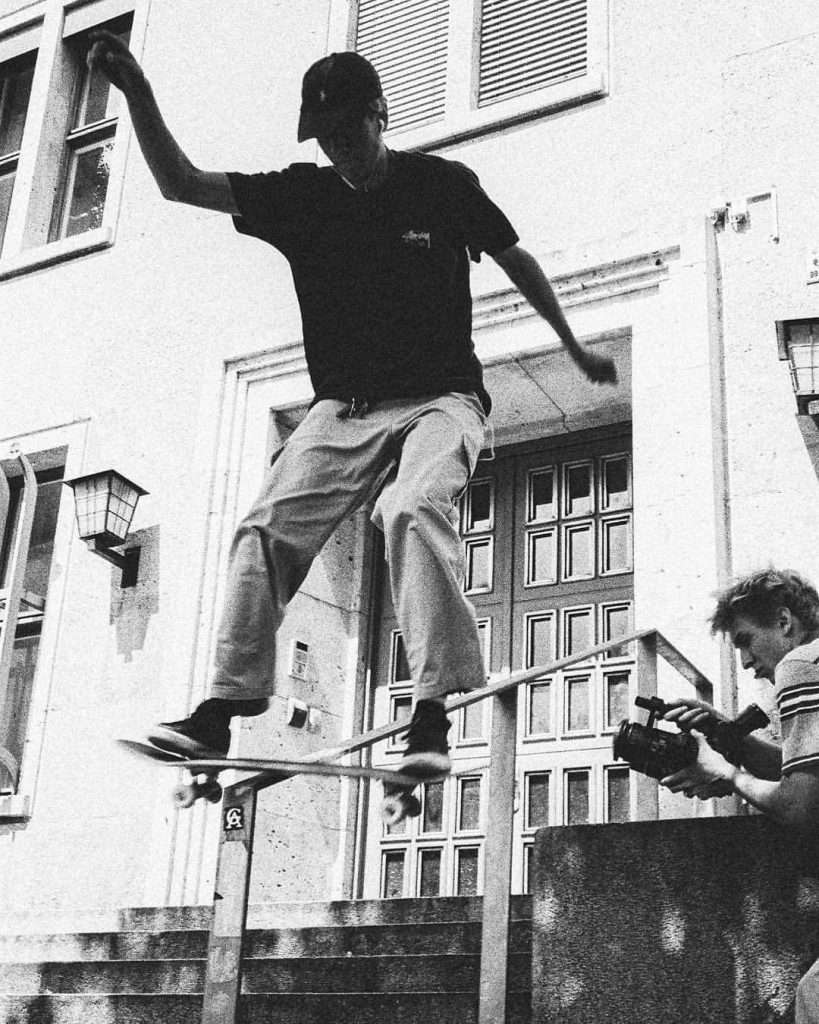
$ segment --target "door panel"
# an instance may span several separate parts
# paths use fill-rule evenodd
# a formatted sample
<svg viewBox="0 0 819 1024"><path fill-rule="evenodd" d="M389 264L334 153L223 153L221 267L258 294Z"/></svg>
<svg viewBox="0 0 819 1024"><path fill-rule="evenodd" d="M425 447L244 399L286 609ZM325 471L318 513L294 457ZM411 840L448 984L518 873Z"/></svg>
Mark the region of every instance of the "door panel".
<svg viewBox="0 0 819 1024"><path fill-rule="evenodd" d="M466 557L465 590L476 611L488 672L513 671L545 664L630 631L633 619L631 432L626 428L562 437L499 452L494 460L481 461L461 503L460 522ZM634 800L628 770L612 760L612 736L636 695L634 652L625 645L591 662L545 675L520 689L517 782L513 891L526 890L531 846L537 827L630 819ZM365 880L365 896L469 894L482 891L491 706L481 702L455 714L449 740L456 775L424 790L422 815L387 833L378 819L378 798L370 801ZM375 724L409 715L412 687L387 586L374 669ZM401 752L400 739L374 750L375 764L393 766Z"/></svg>

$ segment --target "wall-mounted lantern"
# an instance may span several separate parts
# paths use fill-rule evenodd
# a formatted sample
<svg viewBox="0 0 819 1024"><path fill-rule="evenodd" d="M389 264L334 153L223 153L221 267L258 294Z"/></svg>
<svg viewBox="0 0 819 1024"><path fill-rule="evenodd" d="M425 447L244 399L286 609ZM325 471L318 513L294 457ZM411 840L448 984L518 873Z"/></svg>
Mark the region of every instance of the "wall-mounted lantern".
<svg viewBox="0 0 819 1024"><path fill-rule="evenodd" d="M149 493L113 470L107 470L74 478L65 482L74 492L78 530L81 539L85 541L91 551L122 569L121 587L132 587L137 583L140 553L140 547L133 547L121 552L112 549L123 544L127 536L139 497Z"/></svg>
<svg viewBox="0 0 819 1024"><path fill-rule="evenodd" d="M796 397L798 412L803 415L819 416L819 318L802 318L789 320L776 321L777 341L780 359L789 361L792 386Z"/></svg>

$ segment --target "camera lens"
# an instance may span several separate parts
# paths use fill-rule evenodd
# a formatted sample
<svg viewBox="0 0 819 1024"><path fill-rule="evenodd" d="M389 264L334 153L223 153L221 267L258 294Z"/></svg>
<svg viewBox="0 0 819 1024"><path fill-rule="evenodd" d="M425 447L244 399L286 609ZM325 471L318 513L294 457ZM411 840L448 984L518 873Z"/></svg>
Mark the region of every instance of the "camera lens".
<svg viewBox="0 0 819 1024"><path fill-rule="evenodd" d="M675 733L645 726L625 720L621 723L613 742L613 750L614 756L627 762L632 769L655 779L661 779L692 763L697 757L697 742L691 735L686 733Z"/></svg>

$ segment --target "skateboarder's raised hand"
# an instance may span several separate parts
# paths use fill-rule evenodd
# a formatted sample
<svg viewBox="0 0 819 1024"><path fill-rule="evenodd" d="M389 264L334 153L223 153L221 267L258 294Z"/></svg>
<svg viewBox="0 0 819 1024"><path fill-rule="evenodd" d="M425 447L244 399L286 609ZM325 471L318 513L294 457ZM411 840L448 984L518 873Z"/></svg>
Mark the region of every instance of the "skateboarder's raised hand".
<svg viewBox="0 0 819 1024"><path fill-rule="evenodd" d="M115 86L127 95L147 85L145 77L141 67L121 38L108 30L100 29L90 33L91 47L86 58L89 69L98 70Z"/></svg>
<svg viewBox="0 0 819 1024"><path fill-rule="evenodd" d="M98 70L125 95L136 136L147 164L165 198L230 214L237 213L227 176L224 172L204 171L193 165L176 141L164 122L149 83L141 67L123 41L110 31L100 29L90 33L91 47L86 57L89 68Z"/></svg>

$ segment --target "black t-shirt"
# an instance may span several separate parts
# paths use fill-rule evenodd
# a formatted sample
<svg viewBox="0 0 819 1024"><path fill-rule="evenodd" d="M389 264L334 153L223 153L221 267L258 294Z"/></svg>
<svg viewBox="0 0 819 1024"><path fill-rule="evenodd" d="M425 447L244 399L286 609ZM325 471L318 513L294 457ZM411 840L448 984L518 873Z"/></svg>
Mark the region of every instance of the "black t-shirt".
<svg viewBox="0 0 819 1024"><path fill-rule="evenodd" d="M473 172L460 163L427 154L393 152L390 174L381 187L369 192L353 190L332 168L296 163L279 172L252 175L228 174L239 215L233 219L238 231L262 239L280 250L290 263L301 312L306 359L316 398L365 398L372 401L456 391L477 391L487 409L489 405L471 335L472 304L469 283L469 258L478 261L482 252L494 255L519 241L508 219L486 195Z"/></svg>

